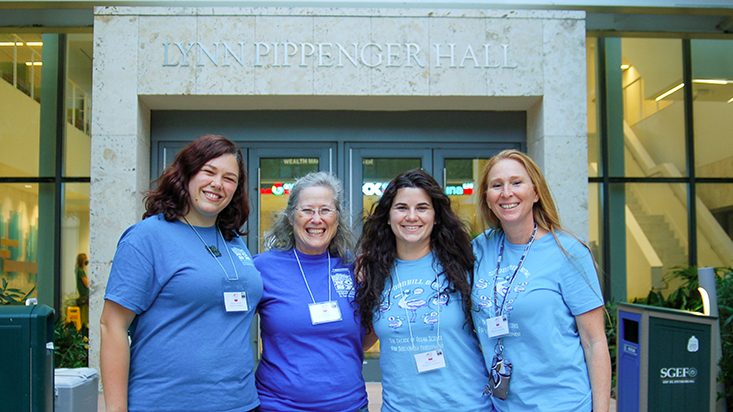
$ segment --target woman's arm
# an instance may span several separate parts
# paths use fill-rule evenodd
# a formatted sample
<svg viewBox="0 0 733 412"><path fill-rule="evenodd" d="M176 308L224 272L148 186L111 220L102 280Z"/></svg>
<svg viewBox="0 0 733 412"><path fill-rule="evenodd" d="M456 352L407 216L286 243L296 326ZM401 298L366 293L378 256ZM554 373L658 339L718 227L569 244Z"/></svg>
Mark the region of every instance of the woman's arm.
<svg viewBox="0 0 733 412"><path fill-rule="evenodd" d="M604 323L604 308L600 307L582 314L575 316L586 361L588 368L593 400L593 412L609 412L610 402L611 380L611 364Z"/></svg>
<svg viewBox="0 0 733 412"><path fill-rule="evenodd" d="M130 357L128 334L129 327L135 317L135 313L112 301L105 300L103 311L100 321L101 331L101 340L100 363L106 410L110 412L127 412L128 381Z"/></svg>
<svg viewBox="0 0 733 412"><path fill-rule="evenodd" d="M364 351L368 350L373 346L375 345L378 340L378 338L374 330L372 330L372 332L366 335L363 344L363 349Z"/></svg>

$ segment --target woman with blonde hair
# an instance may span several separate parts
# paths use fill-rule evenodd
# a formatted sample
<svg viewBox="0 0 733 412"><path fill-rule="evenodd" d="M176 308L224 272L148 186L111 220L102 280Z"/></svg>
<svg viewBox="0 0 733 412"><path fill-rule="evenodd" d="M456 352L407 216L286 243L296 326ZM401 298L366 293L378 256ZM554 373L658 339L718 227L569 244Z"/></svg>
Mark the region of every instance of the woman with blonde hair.
<svg viewBox="0 0 733 412"><path fill-rule="evenodd" d="M496 155L487 163L478 187L480 212L490 228L472 242L477 259L474 297L478 311L473 318L491 376L486 388L497 411L609 411L611 367L604 326L604 305L593 259L587 245L562 227L546 181L538 167L526 154L513 150L506 150Z"/></svg>

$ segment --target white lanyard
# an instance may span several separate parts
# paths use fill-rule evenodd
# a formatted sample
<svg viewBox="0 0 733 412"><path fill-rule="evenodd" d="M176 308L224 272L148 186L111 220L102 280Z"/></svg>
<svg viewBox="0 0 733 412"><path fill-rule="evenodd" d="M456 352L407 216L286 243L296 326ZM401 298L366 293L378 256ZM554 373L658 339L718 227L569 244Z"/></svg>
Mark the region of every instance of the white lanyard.
<svg viewBox="0 0 733 412"><path fill-rule="evenodd" d="M442 343L440 339L440 314L442 310L441 306L442 305L438 304L438 311L437 328L437 333L436 342L438 346L442 348ZM410 321L409 320L410 316L406 305L404 309L405 309L407 320L408 329L410 334L411 343L414 347L414 338L412 330ZM435 280L438 302L442 293L438 279L438 274L436 269L435 271L436 275ZM394 267L395 275L398 284L401 284L397 268L397 263ZM401 286L400 290L402 291L403 296L406 296L403 288Z"/></svg>
<svg viewBox="0 0 733 412"><path fill-rule="evenodd" d="M298 255L297 251L294 247L293 251L307 289L314 304L316 303L312 292L305 275L300 261ZM332 301L331 300L331 288L332 290L331 283L332 283L331 276L330 251L329 253L327 250L328 262L328 302Z"/></svg>

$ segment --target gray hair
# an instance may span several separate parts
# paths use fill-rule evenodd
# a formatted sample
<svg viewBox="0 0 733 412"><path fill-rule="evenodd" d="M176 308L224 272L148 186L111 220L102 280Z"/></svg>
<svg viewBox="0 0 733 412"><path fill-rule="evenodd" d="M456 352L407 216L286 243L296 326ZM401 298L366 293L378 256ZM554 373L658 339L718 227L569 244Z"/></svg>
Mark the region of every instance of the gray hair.
<svg viewBox="0 0 733 412"><path fill-rule="evenodd" d="M343 208L344 190L342 184L338 178L329 172L312 172L296 180L291 190L287 205L283 211L276 213L275 218L269 230L265 232L264 245L265 250L292 250L295 246L295 240L293 232L292 219L301 194L304 190L313 187L323 187L331 190L334 194L334 202L338 215L338 225L336 233L329 246L329 251L332 255L340 257L344 263L350 263L354 260L353 252L355 241L355 235L348 221L348 214Z"/></svg>

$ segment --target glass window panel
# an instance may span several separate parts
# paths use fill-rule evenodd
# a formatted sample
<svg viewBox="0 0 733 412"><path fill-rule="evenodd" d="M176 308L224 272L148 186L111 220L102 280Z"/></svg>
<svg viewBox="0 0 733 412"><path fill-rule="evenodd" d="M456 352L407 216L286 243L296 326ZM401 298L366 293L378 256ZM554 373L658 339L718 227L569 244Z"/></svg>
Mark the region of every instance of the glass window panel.
<svg viewBox="0 0 733 412"><path fill-rule="evenodd" d="M699 201L697 205L697 237L698 267L733 266L733 221L733 184L697 184L696 190Z"/></svg>
<svg viewBox="0 0 733 412"><path fill-rule="evenodd" d="M66 307L79 307L81 322L88 325L88 277L86 284L82 278L88 274L87 265L89 253L89 195L90 185L86 183L70 183L64 185L64 206L62 227L61 262L61 295L62 299L61 306L62 313L66 313Z"/></svg>
<svg viewBox="0 0 733 412"><path fill-rule="evenodd" d="M602 248L603 230L603 215L602 190L602 185L598 183L589 183L589 236L588 243L599 268L604 267ZM604 284L602 278L604 274L600 273L602 286Z"/></svg>
<svg viewBox="0 0 733 412"><path fill-rule="evenodd" d="M643 184L626 184L626 212L627 295L630 300L636 297L645 297L652 288L659 289L665 294L674 290L680 285L665 283L664 277L674 266L687 265L688 240L687 219L688 208L686 200L687 192L686 185L681 183L643 183Z"/></svg>
<svg viewBox="0 0 733 412"><path fill-rule="evenodd" d="M259 240L260 250L263 250L264 233L268 230L274 219L276 214L286 208L291 188L296 178L301 177L310 172L317 172L319 168L319 158L260 158L260 180L259 184L260 190L259 196L260 214L260 227Z"/></svg>
<svg viewBox="0 0 733 412"><path fill-rule="evenodd" d="M92 56L93 34L67 34L67 78L65 107L66 111L65 156L65 176L85 177L90 175L91 118L92 92Z"/></svg>
<svg viewBox="0 0 733 412"><path fill-rule="evenodd" d="M654 176L659 177L683 176L687 174L686 169L684 126L684 111L682 81L682 54L681 41L677 39L661 39L623 38L622 43L622 63L629 66L623 70L622 79L623 84L625 175L636 177Z"/></svg>
<svg viewBox="0 0 733 412"><path fill-rule="evenodd" d="M2 263L2 271L0 275L8 284L8 288L17 289L20 293L11 292L13 297L22 296L29 292L34 291L29 297L36 297L36 291L38 267L38 215L39 211L38 200L39 184L29 184L16 183L12 184L0 184L0 259Z"/></svg>
<svg viewBox="0 0 733 412"><path fill-rule="evenodd" d="M481 175L481 173L489 159L472 159L445 159L446 184L444 189L451 201L452 208L459 218L469 224L473 238L482 232L483 224L480 214L477 214L478 199L481 194L476 191Z"/></svg>
<svg viewBox="0 0 733 412"><path fill-rule="evenodd" d="M733 177L733 40L692 40L693 102L695 146L695 167L697 177Z"/></svg>
<svg viewBox="0 0 733 412"><path fill-rule="evenodd" d="M596 38L587 38L586 45L587 61L587 77L588 133L588 172L590 177L597 177L601 175L600 146L599 137L597 127L597 117L596 92L597 88L596 69Z"/></svg>
<svg viewBox="0 0 733 412"><path fill-rule="evenodd" d="M0 176L9 177L36 177L39 172L40 98L41 72L42 68L41 51L41 35L28 33L18 34L0 34L0 103Z"/></svg>
<svg viewBox="0 0 733 412"><path fill-rule="evenodd" d="M399 174L405 171L413 169L421 168L421 158L362 158L362 177L363 215L366 216L370 213L372 207L381 197L389 182Z"/></svg>

